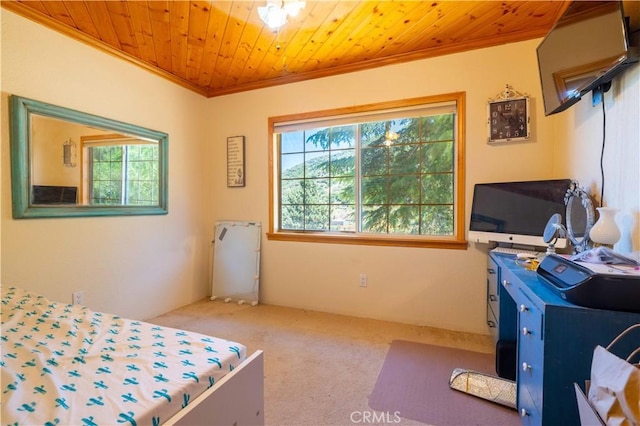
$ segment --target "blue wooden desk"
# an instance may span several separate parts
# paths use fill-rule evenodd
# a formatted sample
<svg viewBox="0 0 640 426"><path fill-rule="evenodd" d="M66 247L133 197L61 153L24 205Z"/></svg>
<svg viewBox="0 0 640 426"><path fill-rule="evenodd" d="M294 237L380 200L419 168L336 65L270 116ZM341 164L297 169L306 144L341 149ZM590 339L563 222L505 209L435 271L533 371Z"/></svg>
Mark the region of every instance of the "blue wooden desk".
<svg viewBox="0 0 640 426"><path fill-rule="evenodd" d="M589 379L593 350L597 345L606 346L620 333L630 325L640 322L640 314L587 308L572 304L562 299L535 271L531 271L516 263L515 256L490 252L488 263L488 324L493 327L496 342L514 342L518 408L524 425L579 425L578 411L573 382L578 383L584 388L585 380ZM632 334L628 342L615 348L622 355L629 355L633 340L637 348L640 335Z"/></svg>

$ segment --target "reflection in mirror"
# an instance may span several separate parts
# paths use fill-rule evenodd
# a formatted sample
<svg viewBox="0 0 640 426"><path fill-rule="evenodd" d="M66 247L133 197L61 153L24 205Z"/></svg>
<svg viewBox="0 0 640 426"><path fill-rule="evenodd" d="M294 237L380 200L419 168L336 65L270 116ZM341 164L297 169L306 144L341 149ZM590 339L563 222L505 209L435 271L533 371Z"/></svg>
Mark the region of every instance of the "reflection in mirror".
<svg viewBox="0 0 640 426"><path fill-rule="evenodd" d="M591 248L589 236L589 232L594 224L594 212L592 202L590 196L584 189L580 187L577 181L573 181L565 196L567 236L572 244L574 253L579 253L587 250Z"/></svg>
<svg viewBox="0 0 640 426"><path fill-rule="evenodd" d="M152 214L167 214L167 162L168 134L15 96L11 96L11 133L13 212L15 218Z"/></svg>

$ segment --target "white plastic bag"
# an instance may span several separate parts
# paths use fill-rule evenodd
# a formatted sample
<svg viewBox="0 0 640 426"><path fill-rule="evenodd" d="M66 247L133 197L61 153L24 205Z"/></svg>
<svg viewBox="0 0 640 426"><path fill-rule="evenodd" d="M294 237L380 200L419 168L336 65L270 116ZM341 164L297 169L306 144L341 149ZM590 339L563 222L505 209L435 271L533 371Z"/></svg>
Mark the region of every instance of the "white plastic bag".
<svg viewBox="0 0 640 426"><path fill-rule="evenodd" d="M612 346L619 341L633 329L640 328L640 323L628 328L624 331L605 348L601 346L597 346L594 351L591 369L590 386L588 394L589 401L601 418L607 425L624 426L640 426L640 369L638 365L631 363L632 358L640 352L640 346L625 359L621 358L610 352Z"/></svg>

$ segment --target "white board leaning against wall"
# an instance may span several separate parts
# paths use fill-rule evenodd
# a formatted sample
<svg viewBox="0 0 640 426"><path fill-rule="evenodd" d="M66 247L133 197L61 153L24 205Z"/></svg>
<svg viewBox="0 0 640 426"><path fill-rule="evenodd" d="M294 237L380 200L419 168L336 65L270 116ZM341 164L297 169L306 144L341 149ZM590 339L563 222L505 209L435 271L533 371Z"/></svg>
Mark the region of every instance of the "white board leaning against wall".
<svg viewBox="0 0 640 426"><path fill-rule="evenodd" d="M214 242L212 293L211 301L220 298L224 298L225 302L236 301L240 304L247 302L255 306L259 300L260 241L261 237L261 224L257 222L242 222L222 221L215 224Z"/></svg>

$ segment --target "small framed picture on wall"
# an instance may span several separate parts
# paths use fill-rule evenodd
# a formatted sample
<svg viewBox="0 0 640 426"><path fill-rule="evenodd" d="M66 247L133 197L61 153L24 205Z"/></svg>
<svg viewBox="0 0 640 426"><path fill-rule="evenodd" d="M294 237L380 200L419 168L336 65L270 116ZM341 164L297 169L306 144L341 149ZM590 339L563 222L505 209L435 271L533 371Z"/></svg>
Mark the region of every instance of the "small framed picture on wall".
<svg viewBox="0 0 640 426"><path fill-rule="evenodd" d="M244 187L246 179L245 178L244 152L244 136L227 137L227 187Z"/></svg>

